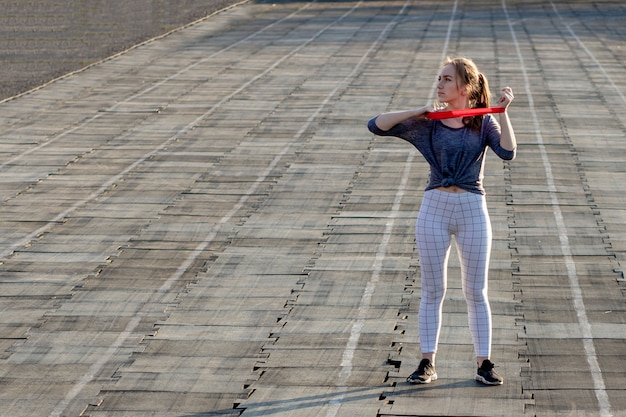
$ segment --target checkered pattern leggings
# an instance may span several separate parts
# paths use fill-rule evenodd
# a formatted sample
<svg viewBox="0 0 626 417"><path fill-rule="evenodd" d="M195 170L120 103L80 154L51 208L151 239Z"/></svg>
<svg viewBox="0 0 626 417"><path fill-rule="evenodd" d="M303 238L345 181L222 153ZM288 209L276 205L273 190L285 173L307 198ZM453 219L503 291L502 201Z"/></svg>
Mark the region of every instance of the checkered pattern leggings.
<svg viewBox="0 0 626 417"><path fill-rule="evenodd" d="M462 287L468 306L468 319L476 356L489 358L491 351L492 326L490 305L487 297L488 279L488 269L492 236L491 225L484 196L468 192L462 193L449 193L435 189L425 192L416 224L416 238L420 261L422 285L422 297L419 309L419 327L421 350L425 353L436 352L441 328L443 302L447 286L447 266L452 234L456 237L458 251L461 262Z"/></svg>

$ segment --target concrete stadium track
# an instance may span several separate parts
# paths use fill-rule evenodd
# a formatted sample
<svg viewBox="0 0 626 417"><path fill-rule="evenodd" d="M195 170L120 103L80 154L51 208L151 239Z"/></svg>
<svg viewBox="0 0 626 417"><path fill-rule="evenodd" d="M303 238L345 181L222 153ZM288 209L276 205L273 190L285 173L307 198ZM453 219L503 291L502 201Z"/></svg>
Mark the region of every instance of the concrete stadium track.
<svg viewBox="0 0 626 417"><path fill-rule="evenodd" d="M553 4L525 1L489 2L288 2L245 4L3 105L1 179L3 334L1 410L8 415L173 416L241 415L360 416L620 415L624 407L622 346L624 337L622 163L624 85L619 76L624 61L620 20L625 10L618 2ZM408 145L397 140L374 138L364 129L367 118L383 110L421 105L432 96L432 83L443 57L463 54L474 58L486 72L494 89L511 84L518 96L510 113L520 142L518 159L508 164L489 158L486 182L495 234L490 289L494 319L494 359L507 381L503 387L487 388L474 384L472 350L458 278L458 262L453 257L438 369L440 381L418 388L403 381L418 363L419 260L413 249L413 225L428 167Z"/></svg>

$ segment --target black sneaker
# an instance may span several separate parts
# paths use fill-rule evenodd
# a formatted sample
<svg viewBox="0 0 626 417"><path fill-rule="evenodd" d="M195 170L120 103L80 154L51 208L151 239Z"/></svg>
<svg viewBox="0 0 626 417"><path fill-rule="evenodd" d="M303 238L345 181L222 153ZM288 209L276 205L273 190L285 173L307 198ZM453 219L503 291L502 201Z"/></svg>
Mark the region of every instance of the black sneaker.
<svg viewBox="0 0 626 417"><path fill-rule="evenodd" d="M484 384L489 385L503 385L503 379L498 373L493 370L494 364L489 360L484 360L481 366L477 369L476 380Z"/></svg>
<svg viewBox="0 0 626 417"><path fill-rule="evenodd" d="M421 384L426 384L431 382L437 380L437 374L435 368L431 363L429 359L422 359L416 371L407 378L407 382L414 384L420 383Z"/></svg>

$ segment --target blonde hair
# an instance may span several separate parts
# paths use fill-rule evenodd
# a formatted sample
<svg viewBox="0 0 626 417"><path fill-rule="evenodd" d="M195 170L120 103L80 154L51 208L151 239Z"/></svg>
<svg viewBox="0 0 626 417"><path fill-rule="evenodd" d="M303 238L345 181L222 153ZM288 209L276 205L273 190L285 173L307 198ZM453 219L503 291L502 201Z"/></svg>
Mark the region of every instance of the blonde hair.
<svg viewBox="0 0 626 417"><path fill-rule="evenodd" d="M459 58L447 58L444 66L452 64L455 70L460 87L465 88L468 94L469 104L469 108L484 108L489 107L491 94L487 79L483 73L479 71L477 65L470 59L461 57ZM477 116L475 117L468 117L463 120L466 125L479 132L482 125L483 116Z"/></svg>

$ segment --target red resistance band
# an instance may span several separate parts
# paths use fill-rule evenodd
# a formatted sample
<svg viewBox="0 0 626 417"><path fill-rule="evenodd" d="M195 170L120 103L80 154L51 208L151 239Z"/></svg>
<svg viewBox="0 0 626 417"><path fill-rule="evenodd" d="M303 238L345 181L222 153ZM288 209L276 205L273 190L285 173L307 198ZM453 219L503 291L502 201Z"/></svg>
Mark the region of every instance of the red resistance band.
<svg viewBox="0 0 626 417"><path fill-rule="evenodd" d="M502 107L491 107L487 108L472 108L456 110L444 111L438 111L426 113L425 117L432 120L437 120L460 117L467 117L478 116L493 113L503 113L506 109Z"/></svg>

